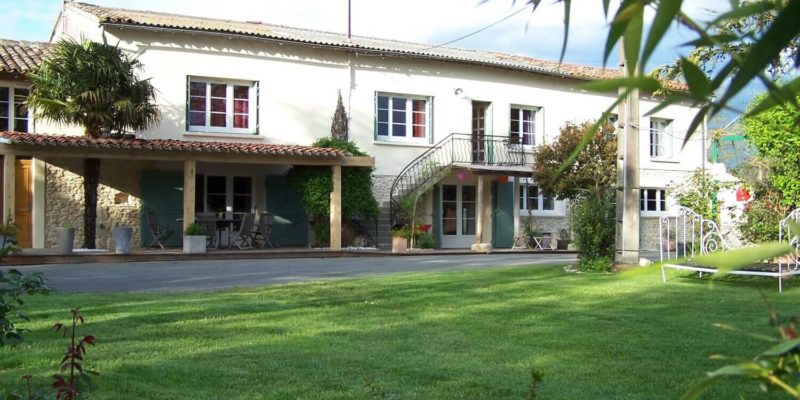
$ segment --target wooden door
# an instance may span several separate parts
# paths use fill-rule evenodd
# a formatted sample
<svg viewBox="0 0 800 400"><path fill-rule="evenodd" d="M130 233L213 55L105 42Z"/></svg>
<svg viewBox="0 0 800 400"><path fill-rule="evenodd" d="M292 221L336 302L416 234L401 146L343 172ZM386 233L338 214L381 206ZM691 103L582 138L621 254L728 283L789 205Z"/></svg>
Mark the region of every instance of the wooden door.
<svg viewBox="0 0 800 400"><path fill-rule="evenodd" d="M32 216L33 198L32 193L33 187L31 159L17 159L16 164L15 197L15 223L18 228L17 240L20 247L24 248L28 248L32 247Z"/></svg>

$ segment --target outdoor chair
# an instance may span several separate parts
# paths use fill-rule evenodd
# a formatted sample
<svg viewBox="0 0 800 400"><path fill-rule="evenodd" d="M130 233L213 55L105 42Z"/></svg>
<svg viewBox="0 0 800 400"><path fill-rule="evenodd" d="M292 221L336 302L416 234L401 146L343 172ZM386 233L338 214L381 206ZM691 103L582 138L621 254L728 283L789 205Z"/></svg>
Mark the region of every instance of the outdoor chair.
<svg viewBox="0 0 800 400"><path fill-rule="evenodd" d="M147 225L152 236L153 240L149 247L155 247L157 246L164 250L165 247L163 242L167 240L174 232L167 227L160 225L156 216L156 213L152 211L148 211L146 214L147 221Z"/></svg>
<svg viewBox="0 0 800 400"><path fill-rule="evenodd" d="M206 233L206 240L207 238L206 246L209 248L213 248L217 247L217 236L218 230L216 213L198 213L196 216L196 222L204 226Z"/></svg>
<svg viewBox="0 0 800 400"><path fill-rule="evenodd" d="M270 240L270 236L274 220L272 214L268 212L261 213L261 215L255 229L252 233L251 238L251 243L254 247L257 246L262 249L269 247L275 247Z"/></svg>
<svg viewBox="0 0 800 400"><path fill-rule="evenodd" d="M248 248L252 249L253 247L252 237L254 225L254 217L255 217L253 213L246 213L243 217L240 227L239 231L236 236L234 241L235 245L239 249L244 249Z"/></svg>

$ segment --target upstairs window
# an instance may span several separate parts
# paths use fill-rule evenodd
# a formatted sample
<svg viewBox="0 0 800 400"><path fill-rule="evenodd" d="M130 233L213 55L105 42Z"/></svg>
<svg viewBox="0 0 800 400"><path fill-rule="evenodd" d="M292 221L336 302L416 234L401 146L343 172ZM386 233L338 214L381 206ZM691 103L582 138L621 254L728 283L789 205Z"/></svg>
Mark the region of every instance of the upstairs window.
<svg viewBox="0 0 800 400"><path fill-rule="evenodd" d="M187 117L187 130L197 132L211 132L252 134L257 133L257 118L258 82L216 80L190 77L188 82Z"/></svg>
<svg viewBox="0 0 800 400"><path fill-rule="evenodd" d="M671 159L673 156L673 137L672 120L651 118L650 123L650 156L656 158Z"/></svg>
<svg viewBox="0 0 800 400"><path fill-rule="evenodd" d="M520 186L520 210L525 211L555 211L555 201L554 197L546 196L536 185L524 184Z"/></svg>
<svg viewBox="0 0 800 400"><path fill-rule="evenodd" d="M512 106L510 114L510 130L509 134L510 138L517 140L523 145L530 146L535 146L535 141L536 129L535 120L538 109L533 107L522 107Z"/></svg>
<svg viewBox="0 0 800 400"><path fill-rule="evenodd" d="M430 136L430 98L417 96L390 94L376 93L376 139L383 141L396 141L429 142Z"/></svg>
<svg viewBox="0 0 800 400"><path fill-rule="evenodd" d="M22 107L27 98L29 92L27 88L11 87L0 87L0 131L28 132L29 126L29 122L28 111Z"/></svg>
<svg viewBox="0 0 800 400"><path fill-rule="evenodd" d="M645 212L663 212L667 210L666 199L666 189L647 189L643 188L640 192L640 211Z"/></svg>

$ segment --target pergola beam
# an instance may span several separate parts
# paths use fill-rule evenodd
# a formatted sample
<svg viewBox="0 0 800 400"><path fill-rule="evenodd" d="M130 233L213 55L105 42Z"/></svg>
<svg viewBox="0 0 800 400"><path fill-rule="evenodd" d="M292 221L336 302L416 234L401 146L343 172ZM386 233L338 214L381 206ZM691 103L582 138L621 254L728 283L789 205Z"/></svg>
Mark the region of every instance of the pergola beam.
<svg viewBox="0 0 800 400"><path fill-rule="evenodd" d="M192 160L188 160L184 162L184 173L183 196L183 229L185 230L187 227L195 222L195 187L196 183L195 179L196 171L196 161Z"/></svg>
<svg viewBox="0 0 800 400"><path fill-rule="evenodd" d="M341 166L336 165L332 167L332 176L333 186L330 198L330 250L338 251L342 249L342 240L341 236L342 230L341 207L341 191L342 175Z"/></svg>
<svg viewBox="0 0 800 400"><path fill-rule="evenodd" d="M174 161L179 162L192 160L196 162L213 163L232 163L245 164L330 166L335 165L351 167L374 167L375 163L374 157L315 156L311 155L284 155L202 152L179 152L159 150L95 148L83 148L47 146L33 146L22 144L0 144L0 154L9 152L24 156L29 156L46 161L53 159L75 158L82 159L86 158L164 161Z"/></svg>

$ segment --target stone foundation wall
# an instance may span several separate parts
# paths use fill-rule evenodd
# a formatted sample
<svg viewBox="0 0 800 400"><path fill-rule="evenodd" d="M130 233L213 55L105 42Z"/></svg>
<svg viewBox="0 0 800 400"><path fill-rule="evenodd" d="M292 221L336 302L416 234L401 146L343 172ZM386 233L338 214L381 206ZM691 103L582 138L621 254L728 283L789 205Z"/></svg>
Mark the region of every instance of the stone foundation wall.
<svg viewBox="0 0 800 400"><path fill-rule="evenodd" d="M659 217L640 217L640 250L646 250L650 251L659 249Z"/></svg>
<svg viewBox="0 0 800 400"><path fill-rule="evenodd" d="M396 176L388 175L373 175L373 195L380 205L384 203L388 203L389 199L391 186L396 178Z"/></svg>
<svg viewBox="0 0 800 400"><path fill-rule="evenodd" d="M101 164L100 185L98 189L98 198L96 234L96 248L113 249L112 229L118 226L133 227L133 247L141 247L140 214L141 204L139 184L143 163L124 160L103 160ZM83 246L83 179L81 175L83 171L83 164L81 160L64 160L46 164L45 233L46 248L55 246L55 227L70 226L76 228L76 248Z"/></svg>

